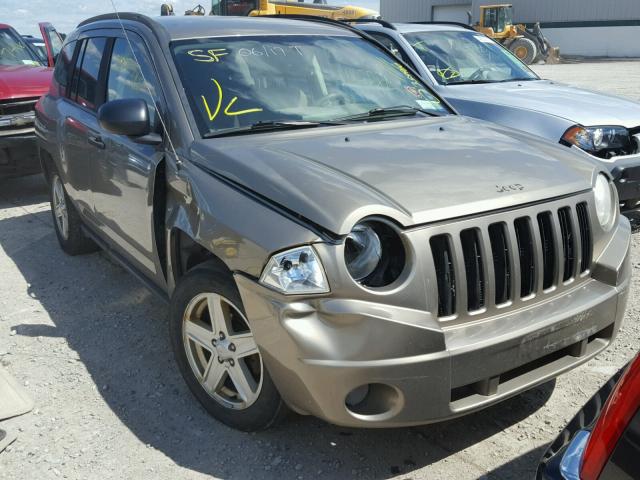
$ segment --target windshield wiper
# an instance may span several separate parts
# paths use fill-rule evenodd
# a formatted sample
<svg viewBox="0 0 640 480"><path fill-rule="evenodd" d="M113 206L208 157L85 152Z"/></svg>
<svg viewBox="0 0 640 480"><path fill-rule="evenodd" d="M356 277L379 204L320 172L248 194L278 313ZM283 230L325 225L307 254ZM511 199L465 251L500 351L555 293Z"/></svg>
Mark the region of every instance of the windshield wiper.
<svg viewBox="0 0 640 480"><path fill-rule="evenodd" d="M516 81L530 81L539 80L538 78L534 78L526 77L521 78L515 77L517 78L511 78L499 81L500 83Z"/></svg>
<svg viewBox="0 0 640 480"><path fill-rule="evenodd" d="M494 83L498 83L498 81L494 80L485 80L478 79L474 80L466 80L454 82L450 82L446 84L447 86L452 85L473 84L483 84Z"/></svg>
<svg viewBox="0 0 640 480"><path fill-rule="evenodd" d="M402 105L398 106L372 109L367 112L344 117L337 119L337 121L354 121L376 119L381 119L393 117L410 116L414 116L420 113L431 116L440 116L433 112L415 107Z"/></svg>
<svg viewBox="0 0 640 480"><path fill-rule="evenodd" d="M204 139L247 134L283 130L292 130L308 128L314 128L322 126L327 126L344 125L344 122L332 121L321 121L317 122L307 121L260 121L250 125L234 128L219 130L212 130L202 135Z"/></svg>
<svg viewBox="0 0 640 480"><path fill-rule="evenodd" d="M522 81L526 81L539 80L536 78L507 78L509 79L497 80L476 79L474 80L464 80L457 82L452 82L445 84L448 85L476 84L500 83Z"/></svg>

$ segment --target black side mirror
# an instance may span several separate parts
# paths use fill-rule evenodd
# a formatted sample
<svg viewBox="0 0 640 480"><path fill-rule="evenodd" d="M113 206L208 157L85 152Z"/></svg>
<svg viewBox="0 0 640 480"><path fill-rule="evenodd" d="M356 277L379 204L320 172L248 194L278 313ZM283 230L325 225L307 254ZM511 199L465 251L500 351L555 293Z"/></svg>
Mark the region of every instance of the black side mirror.
<svg viewBox="0 0 640 480"><path fill-rule="evenodd" d="M102 128L114 134L132 137L141 137L149 134L151 130L148 107L146 101L139 99L120 99L110 101L102 105L98 111L98 120Z"/></svg>

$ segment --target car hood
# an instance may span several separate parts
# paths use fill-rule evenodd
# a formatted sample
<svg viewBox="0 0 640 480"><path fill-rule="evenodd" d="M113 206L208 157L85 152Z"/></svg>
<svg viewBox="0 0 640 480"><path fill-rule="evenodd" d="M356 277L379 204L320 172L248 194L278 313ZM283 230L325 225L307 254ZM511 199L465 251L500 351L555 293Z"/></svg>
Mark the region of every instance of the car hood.
<svg viewBox="0 0 640 480"><path fill-rule="evenodd" d="M196 164L336 234L347 234L358 220L371 215L387 215L406 227L534 202L591 188L595 165L584 154L559 146L525 133L512 131L489 123L464 117L450 116L440 118L399 120L362 125L332 127L197 141L192 148L191 157Z"/></svg>
<svg viewBox="0 0 640 480"><path fill-rule="evenodd" d="M560 117L584 126L615 125L631 128L640 126L640 103L614 96L577 88L547 80L450 86L442 87L439 90L445 98L465 100L508 106L540 112Z"/></svg>
<svg viewBox="0 0 640 480"><path fill-rule="evenodd" d="M39 97L48 91L52 75L53 69L41 66L17 65L19 66L0 66L0 99L7 99L31 97Z"/></svg>

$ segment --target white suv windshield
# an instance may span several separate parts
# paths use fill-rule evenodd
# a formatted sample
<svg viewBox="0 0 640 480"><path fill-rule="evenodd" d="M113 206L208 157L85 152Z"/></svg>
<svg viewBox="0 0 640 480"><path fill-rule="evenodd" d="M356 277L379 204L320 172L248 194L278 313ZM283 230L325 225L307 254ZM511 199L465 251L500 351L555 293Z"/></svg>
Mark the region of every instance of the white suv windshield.
<svg viewBox="0 0 640 480"><path fill-rule="evenodd" d="M470 31L434 31L412 33L404 35L439 84L444 85L474 83L488 83L521 80L538 80L537 76L511 53L483 34Z"/></svg>
<svg viewBox="0 0 640 480"><path fill-rule="evenodd" d="M195 117L202 134L245 127L262 122L322 122L335 121L374 110L395 107L420 110L438 115L450 112L433 93L391 55L386 54L369 42L358 37L301 35L297 36L281 36L214 38L180 41L172 44L173 55Z"/></svg>

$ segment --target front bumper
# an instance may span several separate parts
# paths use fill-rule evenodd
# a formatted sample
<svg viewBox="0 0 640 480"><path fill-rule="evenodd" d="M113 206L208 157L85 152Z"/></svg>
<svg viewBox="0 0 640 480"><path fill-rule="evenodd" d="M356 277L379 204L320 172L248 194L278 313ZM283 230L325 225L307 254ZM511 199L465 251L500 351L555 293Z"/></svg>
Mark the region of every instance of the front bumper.
<svg viewBox="0 0 640 480"><path fill-rule="evenodd" d="M623 202L636 200L640 201L640 154L633 155L616 159L614 163L608 166L617 189L620 202Z"/></svg>
<svg viewBox="0 0 640 480"><path fill-rule="evenodd" d="M480 409L542 383L588 360L608 346L617 333L625 310L630 276L629 255L629 224L624 220L606 249L594 266L590 279L550 300L486 318L453 325L439 323L431 313L379 303L328 296L311 298L285 297L265 288L246 276L236 273L236 281L254 334L269 372L287 404L297 412L316 416L338 425L361 427L391 427L421 424L444 420Z"/></svg>
<svg viewBox="0 0 640 480"><path fill-rule="evenodd" d="M33 131L18 135L0 136L0 179L22 176L38 173L41 169L37 148L36 137Z"/></svg>

